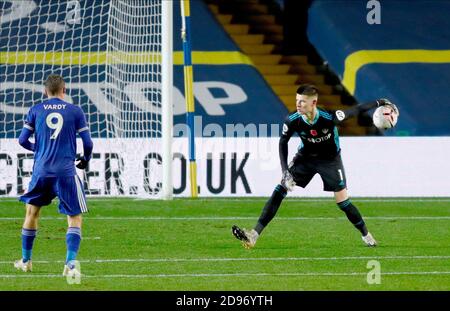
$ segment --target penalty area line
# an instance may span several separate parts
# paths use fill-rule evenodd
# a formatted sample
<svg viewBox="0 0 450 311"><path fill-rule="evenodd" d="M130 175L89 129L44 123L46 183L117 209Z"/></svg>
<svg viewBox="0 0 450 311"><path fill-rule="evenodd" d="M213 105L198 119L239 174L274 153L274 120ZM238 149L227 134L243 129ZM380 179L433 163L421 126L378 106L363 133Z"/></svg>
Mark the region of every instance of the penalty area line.
<svg viewBox="0 0 450 311"><path fill-rule="evenodd" d="M147 278L180 278L225 277L259 277L263 276L274 277L281 277L312 276L316 277L319 276L366 276L367 272L330 273L326 272L322 273L298 273L294 272L292 273L212 273L176 274L121 274L99 275L86 275L82 274L80 278L99 278L103 279L120 278L134 278L138 279ZM399 275L450 275L450 271L400 271L396 272L382 272L380 276ZM15 278L65 278L59 274L14 274L1 274L0 278L14 279Z"/></svg>
<svg viewBox="0 0 450 311"><path fill-rule="evenodd" d="M88 259L78 261L81 263L137 263L143 262L162 263L185 262L218 262L261 261L335 261L366 260L439 260L450 259L450 256L444 256L438 255L436 256L364 256L330 257L271 257L249 258L238 258L234 257L222 258L129 258L107 259ZM36 264L43 264L64 263L63 259L54 261L48 260L38 260L32 262ZM0 261L0 264L12 264L14 261Z"/></svg>
<svg viewBox="0 0 450 311"><path fill-rule="evenodd" d="M444 197L440 198L432 197L402 197L394 198L396 197L376 198L352 197L352 201L359 202L407 202L411 201L418 202L450 202L450 197ZM264 202L268 201L268 197L231 197L227 198L223 197L201 197L191 202L200 201L224 201ZM106 202L149 201L160 201L160 199L124 197L107 197L103 198L99 197L91 197L87 196L87 201L98 202ZM334 197L288 197L283 201L314 203L335 202ZM17 198L11 198L6 197L0 198L0 202L16 202L20 203ZM190 199L189 198L178 197L174 200L187 201Z"/></svg>
<svg viewBox="0 0 450 311"><path fill-rule="evenodd" d="M100 217L86 218L87 220L91 219L102 220L188 220L192 221L205 220L215 220L219 221L224 220L253 220L258 217L231 216L229 217L168 217L149 216L151 217ZM401 219L412 220L450 219L450 216L371 216L367 216L366 219L393 220ZM279 217L275 219L284 220L347 220L347 217Z"/></svg>
<svg viewBox="0 0 450 311"><path fill-rule="evenodd" d="M86 217L84 221L97 220L137 220L160 221L211 221L234 220L253 220L258 218L256 217L233 216L225 217L191 217L187 216L175 217L144 216L140 217L128 216L119 217L115 216L105 217L100 216L98 217ZM450 220L450 216L366 216L365 219L378 220ZM346 220L346 217L277 217L276 220ZM23 217L0 217L0 221L12 221L23 220ZM40 220L64 220L67 218L61 217L53 217L49 216L47 217L41 217Z"/></svg>

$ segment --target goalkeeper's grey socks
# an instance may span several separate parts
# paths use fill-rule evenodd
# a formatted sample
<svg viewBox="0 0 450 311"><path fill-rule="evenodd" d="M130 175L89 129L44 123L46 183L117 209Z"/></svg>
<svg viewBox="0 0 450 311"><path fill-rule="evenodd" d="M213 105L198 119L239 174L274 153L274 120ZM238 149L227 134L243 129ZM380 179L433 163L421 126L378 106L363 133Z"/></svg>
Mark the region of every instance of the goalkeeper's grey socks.
<svg viewBox="0 0 450 311"><path fill-rule="evenodd" d="M346 200L341 202L337 204L342 211L344 211L347 217L352 224L360 231L363 236L367 235L368 231L364 222L361 215L356 207L351 203L349 199Z"/></svg>
<svg viewBox="0 0 450 311"><path fill-rule="evenodd" d="M278 209L281 204L282 200L286 197L287 191L283 186L279 184L275 188L270 198L265 205L262 212L260 217L254 229L260 235L263 230L273 218L276 214Z"/></svg>

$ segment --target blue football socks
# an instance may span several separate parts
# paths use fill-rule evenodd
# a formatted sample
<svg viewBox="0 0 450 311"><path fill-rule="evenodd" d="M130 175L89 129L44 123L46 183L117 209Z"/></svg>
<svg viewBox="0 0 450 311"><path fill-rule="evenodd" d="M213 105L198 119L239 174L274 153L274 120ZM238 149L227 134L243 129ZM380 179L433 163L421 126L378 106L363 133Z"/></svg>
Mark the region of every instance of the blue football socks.
<svg viewBox="0 0 450 311"><path fill-rule="evenodd" d="M66 264L67 264L71 261L75 260L80 246L81 238L81 228L75 227L69 227L67 231L66 238L67 249Z"/></svg>
<svg viewBox="0 0 450 311"><path fill-rule="evenodd" d="M27 261L31 260L33 244L35 239L37 230L33 229L28 229L22 228L22 258L23 262L27 262Z"/></svg>

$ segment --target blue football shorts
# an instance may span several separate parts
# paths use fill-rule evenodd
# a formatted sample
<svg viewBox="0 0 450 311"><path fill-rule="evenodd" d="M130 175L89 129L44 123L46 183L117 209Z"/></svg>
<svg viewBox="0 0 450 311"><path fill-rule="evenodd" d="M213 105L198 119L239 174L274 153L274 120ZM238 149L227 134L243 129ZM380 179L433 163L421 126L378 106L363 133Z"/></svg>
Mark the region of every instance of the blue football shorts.
<svg viewBox="0 0 450 311"><path fill-rule="evenodd" d="M58 196L59 202L58 208L60 213L72 216L88 212L85 196L80 178L76 175L74 176L52 177L32 176L28 189L28 192L21 196L20 195L19 201L40 207L49 205L54 198Z"/></svg>

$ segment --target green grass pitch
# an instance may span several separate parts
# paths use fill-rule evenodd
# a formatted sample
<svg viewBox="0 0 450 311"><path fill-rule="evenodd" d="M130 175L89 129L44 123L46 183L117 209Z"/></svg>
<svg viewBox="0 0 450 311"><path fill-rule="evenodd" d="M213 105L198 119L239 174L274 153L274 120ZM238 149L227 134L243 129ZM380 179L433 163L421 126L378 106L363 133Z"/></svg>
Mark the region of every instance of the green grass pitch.
<svg viewBox="0 0 450 311"><path fill-rule="evenodd" d="M265 202L263 198L197 199L177 199L170 201L88 198L89 213L84 217L83 238L79 255L83 277L80 284L69 285L61 275L65 256L66 219L57 213L56 203L44 208L33 253L33 273L25 273L14 270L12 263L21 256L20 231L24 214L23 204L12 199L0 199L0 290L346 290L450 290L450 199L370 199L356 198L352 200L364 216L369 229L380 244L377 248L369 248L364 245L358 233L331 199L286 199L275 218L262 234L255 248L251 250L245 250L230 232L233 224L248 228L253 226ZM381 284L369 284L367 278L369 260L378 260L381 271Z"/></svg>

